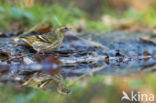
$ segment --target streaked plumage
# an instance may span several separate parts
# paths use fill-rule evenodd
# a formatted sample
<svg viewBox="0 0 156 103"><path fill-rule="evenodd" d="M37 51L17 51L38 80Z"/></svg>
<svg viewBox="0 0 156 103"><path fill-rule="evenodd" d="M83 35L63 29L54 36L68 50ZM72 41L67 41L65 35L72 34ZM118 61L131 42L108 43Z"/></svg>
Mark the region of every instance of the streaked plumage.
<svg viewBox="0 0 156 103"><path fill-rule="evenodd" d="M59 48L59 47L63 40L64 36L65 33L71 29L65 26L61 26L57 27L54 31L41 35L35 35L23 37L18 38L21 40L23 40L28 44L33 47L33 49L39 52L49 52L53 51L58 48Z"/></svg>
<svg viewBox="0 0 156 103"><path fill-rule="evenodd" d="M45 74L39 73L41 74L37 74L33 75L33 77L29 79L30 80L24 82L22 85L23 86L25 86L37 88L48 88L55 91L61 95L67 95L71 93L71 90L70 90L65 86L63 78L61 74L56 74L53 76L52 76Z"/></svg>

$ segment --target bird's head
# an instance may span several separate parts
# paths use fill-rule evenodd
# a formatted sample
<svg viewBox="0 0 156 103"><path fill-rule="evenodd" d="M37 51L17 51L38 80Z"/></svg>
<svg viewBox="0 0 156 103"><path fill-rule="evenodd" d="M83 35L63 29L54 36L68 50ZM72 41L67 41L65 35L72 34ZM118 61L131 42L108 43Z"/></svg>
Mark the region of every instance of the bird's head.
<svg viewBox="0 0 156 103"><path fill-rule="evenodd" d="M63 26L60 26L55 29L55 33L59 34L63 34L63 35L68 31L72 29L66 26L62 25Z"/></svg>
<svg viewBox="0 0 156 103"><path fill-rule="evenodd" d="M59 93L61 95L68 95L72 93L71 89L70 91L63 83L63 85L59 85L59 87L57 89L57 93Z"/></svg>

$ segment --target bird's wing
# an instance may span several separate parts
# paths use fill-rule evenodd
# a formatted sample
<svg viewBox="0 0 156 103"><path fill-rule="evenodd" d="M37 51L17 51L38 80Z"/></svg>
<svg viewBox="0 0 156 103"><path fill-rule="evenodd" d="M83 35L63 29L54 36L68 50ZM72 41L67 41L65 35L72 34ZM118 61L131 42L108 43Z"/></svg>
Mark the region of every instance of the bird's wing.
<svg viewBox="0 0 156 103"><path fill-rule="evenodd" d="M50 33L46 33L41 35L37 35L25 36L21 36L20 39L21 39L30 44L31 44L35 41L39 41L47 43L51 43L55 40L57 39L57 35L53 32L48 32Z"/></svg>
<svg viewBox="0 0 156 103"><path fill-rule="evenodd" d="M53 32L50 32L46 34L42 34L45 36L42 36L42 40L43 39L47 41L47 43L51 43L55 41L57 39L57 35Z"/></svg>
<svg viewBox="0 0 156 103"><path fill-rule="evenodd" d="M40 39L35 36L30 36L26 37L20 37L19 39L23 40L24 41L30 45L33 45L31 44L35 41L39 41Z"/></svg>

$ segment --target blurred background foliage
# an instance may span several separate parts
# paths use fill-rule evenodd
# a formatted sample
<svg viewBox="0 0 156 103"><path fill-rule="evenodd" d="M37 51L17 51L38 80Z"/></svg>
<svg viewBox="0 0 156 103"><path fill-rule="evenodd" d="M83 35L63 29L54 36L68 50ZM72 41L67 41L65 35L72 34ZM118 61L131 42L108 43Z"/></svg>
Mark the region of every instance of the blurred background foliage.
<svg viewBox="0 0 156 103"><path fill-rule="evenodd" d="M33 28L41 26L43 24L52 24L57 27L60 23L62 24L71 26L75 31L80 32L96 32L105 31L120 30L137 31L152 30L156 28L156 0L0 0L0 32L5 32L14 31L12 32L21 31L28 31ZM131 90L138 91L144 93L151 93L156 94L156 81L155 74L147 74L149 75L137 74L139 75L117 76L97 76L93 77L85 78L74 83L70 87L73 92L70 96L61 96L49 90L45 91L41 89L23 88L19 88L10 86L0 86L0 102L3 103L65 103L121 103L122 91L123 90L130 94ZM70 84L71 80L66 81Z"/></svg>
<svg viewBox="0 0 156 103"><path fill-rule="evenodd" d="M25 30L29 29L37 25L39 25L43 23L48 24L46 23L51 23L55 26L59 25L59 23L68 25L72 26L75 30L80 31L105 31L125 29L135 30L139 28L146 28L144 27L151 29L155 28L156 24L156 20L154 18L156 17L155 10L156 1L154 0L130 0L132 1L124 0L117 0L119 1L113 0L78 0L80 1L74 0L67 0L69 1L61 0L36 0L38 1L32 0L0 0L0 30L3 31L11 31L9 30L15 31L20 29Z"/></svg>

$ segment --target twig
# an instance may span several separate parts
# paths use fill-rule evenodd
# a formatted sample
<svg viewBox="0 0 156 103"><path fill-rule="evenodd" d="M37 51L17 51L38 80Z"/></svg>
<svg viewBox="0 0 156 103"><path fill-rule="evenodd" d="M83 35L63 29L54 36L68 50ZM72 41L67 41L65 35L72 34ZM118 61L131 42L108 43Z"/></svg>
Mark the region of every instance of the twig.
<svg viewBox="0 0 156 103"><path fill-rule="evenodd" d="M94 45L102 47L108 50L109 50L109 48L105 46L100 43L89 40L85 39L82 38L77 36L76 33L72 32L72 36L73 35L81 40L85 41L91 44L92 45Z"/></svg>
<svg viewBox="0 0 156 103"><path fill-rule="evenodd" d="M87 76L87 75L92 76L94 72L104 69L106 66L106 65L101 66L103 67L98 67L94 69L93 69L89 72L85 74L82 75L75 80L71 82L68 86L68 87L71 86L81 79Z"/></svg>

